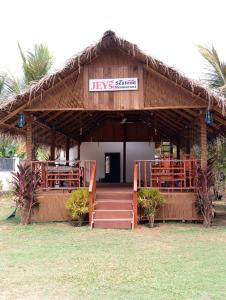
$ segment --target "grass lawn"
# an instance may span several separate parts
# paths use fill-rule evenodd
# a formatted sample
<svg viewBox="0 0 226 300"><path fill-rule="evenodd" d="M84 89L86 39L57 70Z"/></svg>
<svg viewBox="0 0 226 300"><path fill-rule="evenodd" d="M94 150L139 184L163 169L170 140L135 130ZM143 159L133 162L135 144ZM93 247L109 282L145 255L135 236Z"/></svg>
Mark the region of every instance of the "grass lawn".
<svg viewBox="0 0 226 300"><path fill-rule="evenodd" d="M22 226L18 224L18 220L5 220L7 213L13 209L8 207L5 200L4 205L0 205L0 299L168 299L226 299L226 227L214 227L208 230L204 229L201 225L183 224L163 224L153 229L149 229L143 226L138 228L134 232L122 230L91 230L87 227L75 228L66 223L33 224L29 226Z"/></svg>

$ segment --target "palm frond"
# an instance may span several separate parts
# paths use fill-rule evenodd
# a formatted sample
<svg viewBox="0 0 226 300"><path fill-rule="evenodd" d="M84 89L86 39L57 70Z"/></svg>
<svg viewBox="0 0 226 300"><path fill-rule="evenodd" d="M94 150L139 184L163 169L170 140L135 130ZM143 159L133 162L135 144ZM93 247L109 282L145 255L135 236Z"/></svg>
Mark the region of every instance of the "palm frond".
<svg viewBox="0 0 226 300"><path fill-rule="evenodd" d="M25 79L25 83L28 84L32 82L40 80L44 75L46 75L52 66L53 62L53 59L47 46L46 46L42 44L35 44L34 47L34 51L27 51L26 56L24 53L19 43L18 42L18 46L23 63L23 70Z"/></svg>
<svg viewBox="0 0 226 300"><path fill-rule="evenodd" d="M218 54L213 45L210 49L210 47L204 47L200 45L197 45L198 49L200 53L207 62L207 64L205 70L204 79L210 86L214 88L221 89L224 94L226 95L226 93L225 88L223 88L226 84L226 63L222 61L220 61Z"/></svg>

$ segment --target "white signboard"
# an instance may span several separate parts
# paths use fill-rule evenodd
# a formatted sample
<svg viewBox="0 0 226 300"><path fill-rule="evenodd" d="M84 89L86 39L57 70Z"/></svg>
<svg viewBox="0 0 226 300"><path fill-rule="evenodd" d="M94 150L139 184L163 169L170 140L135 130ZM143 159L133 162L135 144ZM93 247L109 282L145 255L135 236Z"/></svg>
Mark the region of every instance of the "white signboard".
<svg viewBox="0 0 226 300"><path fill-rule="evenodd" d="M136 78L112 78L110 79L90 79L89 82L89 91L113 91L132 90L138 90L138 79Z"/></svg>

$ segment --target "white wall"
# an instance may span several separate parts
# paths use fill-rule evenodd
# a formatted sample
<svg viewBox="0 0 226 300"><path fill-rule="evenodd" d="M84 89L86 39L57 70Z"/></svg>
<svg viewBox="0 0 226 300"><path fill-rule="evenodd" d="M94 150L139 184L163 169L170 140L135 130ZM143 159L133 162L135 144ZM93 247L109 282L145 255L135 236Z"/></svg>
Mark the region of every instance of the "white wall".
<svg viewBox="0 0 226 300"><path fill-rule="evenodd" d="M12 175L11 171L0 171L0 180L2 181L3 185L3 191L8 191L10 188L10 183L12 180ZM15 171L17 171L18 170L19 158L15 158Z"/></svg>
<svg viewBox="0 0 226 300"><path fill-rule="evenodd" d="M80 152L81 160L97 160L97 180L105 177L105 152L119 152L121 161L121 182L123 179L123 142L99 142L101 143L93 142L83 142L81 146ZM134 160L141 159L154 159L154 142L126 142L126 157L127 155L126 164L126 182L132 182L133 176L133 170ZM77 157L77 149L73 147L70 151L70 159L73 159Z"/></svg>

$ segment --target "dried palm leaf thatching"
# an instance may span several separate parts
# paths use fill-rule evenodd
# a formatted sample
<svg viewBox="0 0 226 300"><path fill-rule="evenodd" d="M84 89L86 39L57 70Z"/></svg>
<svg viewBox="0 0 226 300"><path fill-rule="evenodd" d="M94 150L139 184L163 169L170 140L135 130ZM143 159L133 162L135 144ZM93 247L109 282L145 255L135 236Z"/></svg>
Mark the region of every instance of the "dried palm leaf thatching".
<svg viewBox="0 0 226 300"><path fill-rule="evenodd" d="M137 45L131 43L121 38L117 37L115 33L111 31L106 31L100 41L95 44L88 47L80 53L72 57L61 70L56 71L51 74L45 76L37 82L31 83L24 92L16 96L10 98L1 103L0 104L0 119L4 116L6 112L12 111L23 105L28 104L35 98L39 96L42 98L43 93L44 93L53 87L58 83L75 72L80 72L82 65L88 64L105 50L110 48L114 48L119 50L126 54L134 57L141 62L142 62L147 69L151 69L156 71L175 83L207 101L207 106L217 106L220 108L223 115L225 114L226 103L226 99L220 92L209 88L201 82L193 80L187 77L173 68L167 65L155 58L147 55L139 49Z"/></svg>

